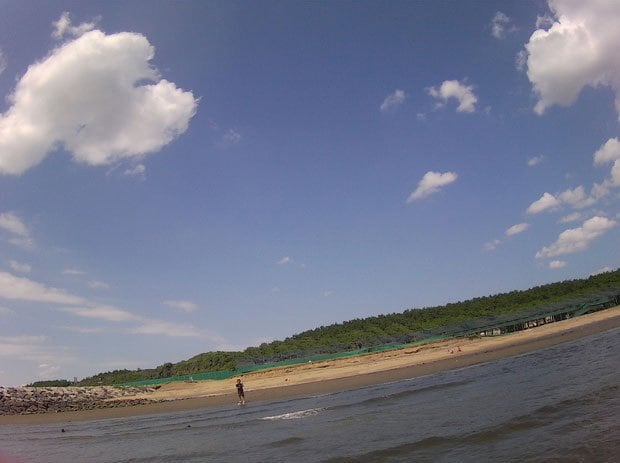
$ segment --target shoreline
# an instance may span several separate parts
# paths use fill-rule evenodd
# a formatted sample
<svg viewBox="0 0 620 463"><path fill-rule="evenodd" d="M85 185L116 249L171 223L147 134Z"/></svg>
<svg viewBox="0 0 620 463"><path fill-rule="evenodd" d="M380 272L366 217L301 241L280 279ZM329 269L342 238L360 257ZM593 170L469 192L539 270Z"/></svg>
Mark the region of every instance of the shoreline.
<svg viewBox="0 0 620 463"><path fill-rule="evenodd" d="M307 364L276 368L242 375L248 403L325 394L418 377L488 362L504 358L528 353L620 327L620 306L506 335L469 339L465 338L453 339L388 351ZM230 380L169 383L152 392L127 396L127 400L146 399L156 402L111 408L22 415L0 415L0 425L11 424L36 424L123 418L143 415L176 412L226 405L235 406L237 399L234 387L235 378Z"/></svg>

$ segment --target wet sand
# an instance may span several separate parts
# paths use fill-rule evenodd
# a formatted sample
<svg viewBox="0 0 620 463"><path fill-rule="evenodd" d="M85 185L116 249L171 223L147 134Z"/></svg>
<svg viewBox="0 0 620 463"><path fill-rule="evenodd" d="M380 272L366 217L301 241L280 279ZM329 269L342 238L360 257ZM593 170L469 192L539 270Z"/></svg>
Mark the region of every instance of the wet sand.
<svg viewBox="0 0 620 463"><path fill-rule="evenodd" d="M483 363L506 357L527 353L597 333L620 327L620 306L599 312L503 336L468 339L462 338L408 347L396 350L339 359L278 368L244 375L242 379L245 385L246 399L249 403L292 397L301 397L339 391L432 374L443 371ZM145 398L161 401L156 403L116 408L32 415L0 416L0 424L28 424L62 422L116 418L148 414L172 412L224 405L236 405L237 399L233 378L229 380L168 383L152 393L135 395L128 398Z"/></svg>

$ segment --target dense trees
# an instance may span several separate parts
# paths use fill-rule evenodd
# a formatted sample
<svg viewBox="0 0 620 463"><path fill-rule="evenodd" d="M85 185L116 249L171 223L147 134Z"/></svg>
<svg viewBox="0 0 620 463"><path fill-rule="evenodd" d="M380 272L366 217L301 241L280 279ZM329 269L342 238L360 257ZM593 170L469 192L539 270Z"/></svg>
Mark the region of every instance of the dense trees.
<svg viewBox="0 0 620 463"><path fill-rule="evenodd" d="M407 342L448 331L453 327L477 319L495 317L511 313L519 313L539 307L546 307L559 303L566 304L584 297L588 297L608 291L620 292L620 269L584 279L566 281L539 286L523 291L517 291L472 299L440 306L406 310L400 313L385 314L323 326L294 335L282 340L251 347L242 352L207 352L177 363L165 363L156 368L136 371L122 370L99 374L81 381L79 385L112 384L214 371L233 370L243 365L275 362L287 359L375 346L392 342Z"/></svg>

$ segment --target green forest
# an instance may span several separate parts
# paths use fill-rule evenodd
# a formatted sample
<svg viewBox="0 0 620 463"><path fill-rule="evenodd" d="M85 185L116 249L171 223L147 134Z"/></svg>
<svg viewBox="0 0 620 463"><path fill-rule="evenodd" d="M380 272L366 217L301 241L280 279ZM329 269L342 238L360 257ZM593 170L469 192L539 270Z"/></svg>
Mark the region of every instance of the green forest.
<svg viewBox="0 0 620 463"><path fill-rule="evenodd" d="M82 386L123 384L129 382L217 371L234 370L242 366L269 363L319 354L339 352L393 343L406 343L440 334L455 332L462 326L473 321L485 321L509 314L519 315L543 308L552 308L564 304L577 303L582 299L609 292L620 292L620 269L582 279L568 280L534 287L527 290L515 291L446 304L442 306L408 309L398 313L385 314L323 326L293 335L285 339L266 343L237 352L206 352L176 363L168 362L151 369L119 370L97 374L79 381L77 385ZM60 386L75 384L65 380L33 382L30 386Z"/></svg>

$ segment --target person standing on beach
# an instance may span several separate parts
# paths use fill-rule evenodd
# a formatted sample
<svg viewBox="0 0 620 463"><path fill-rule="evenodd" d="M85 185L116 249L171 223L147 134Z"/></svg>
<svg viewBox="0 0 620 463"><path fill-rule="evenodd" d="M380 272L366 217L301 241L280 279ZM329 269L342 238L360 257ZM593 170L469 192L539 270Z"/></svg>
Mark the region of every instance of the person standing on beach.
<svg viewBox="0 0 620 463"><path fill-rule="evenodd" d="M244 391L243 386L241 379L237 379L236 386L237 391L239 399L238 405L244 405L245 403Z"/></svg>

